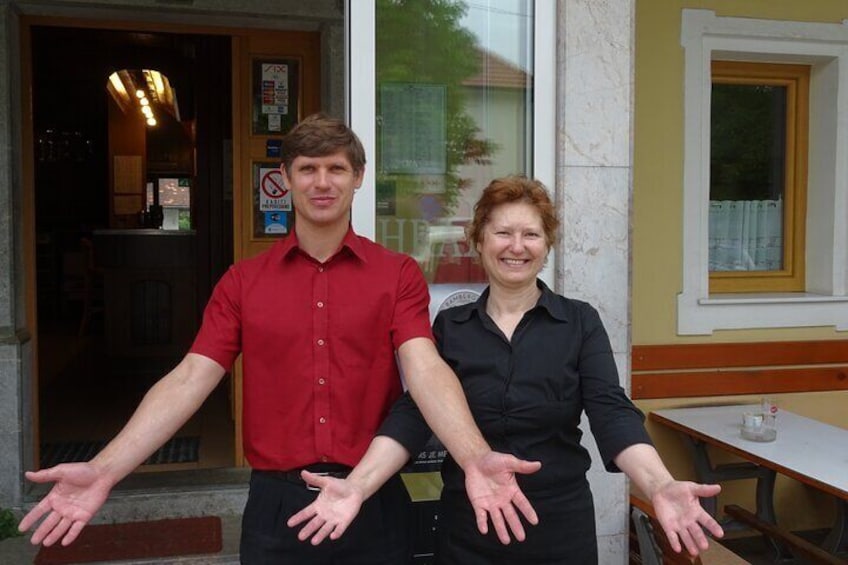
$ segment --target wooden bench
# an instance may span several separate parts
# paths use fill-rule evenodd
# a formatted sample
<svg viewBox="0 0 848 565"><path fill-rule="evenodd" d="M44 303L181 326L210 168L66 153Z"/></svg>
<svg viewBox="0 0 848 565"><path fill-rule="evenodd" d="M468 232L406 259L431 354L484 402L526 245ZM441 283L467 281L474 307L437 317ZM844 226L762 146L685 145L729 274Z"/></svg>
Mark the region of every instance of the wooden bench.
<svg viewBox="0 0 848 565"><path fill-rule="evenodd" d="M812 543L789 531L761 519L751 512L735 504L731 504L724 507L726 514L756 530L776 541L782 543L796 556L810 563L833 565L847 565L848 561L826 551Z"/></svg>
<svg viewBox="0 0 848 565"><path fill-rule="evenodd" d="M679 554L673 550L662 528L657 519L652 505L642 497L634 494L630 496L632 522L638 540L639 556L631 556L631 563L640 563L644 565L742 565L750 563L716 541L710 540L709 548L696 557L689 555L685 548Z"/></svg>

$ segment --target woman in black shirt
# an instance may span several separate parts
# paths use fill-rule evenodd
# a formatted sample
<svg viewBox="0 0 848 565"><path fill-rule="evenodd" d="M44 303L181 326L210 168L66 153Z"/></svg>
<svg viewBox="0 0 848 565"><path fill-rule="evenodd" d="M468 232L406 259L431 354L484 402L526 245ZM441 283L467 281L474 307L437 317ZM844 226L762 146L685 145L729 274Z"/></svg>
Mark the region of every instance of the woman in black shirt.
<svg viewBox="0 0 848 565"><path fill-rule="evenodd" d="M555 209L542 184L522 177L509 177L492 181L478 201L468 235L485 268L490 285L475 303L440 311L433 326L439 352L459 377L476 423L493 450L543 464L538 472L515 476L519 487L527 497L536 513L523 511L525 522L516 513L502 517L522 543L505 545L497 534L480 523L465 488L465 474L449 455L442 466L443 489L439 514L437 562L444 565L503 564L596 564L598 559L593 501L586 475L592 460L581 442L580 420L585 413L607 471L623 471L651 500L670 540L696 555L707 543L702 527L721 537L721 527L700 506L699 497L717 495L719 486L675 481L662 463L643 425L643 416L621 389L609 339L596 310L589 304L555 294L537 278L555 241L557 226ZM409 395L397 403L378 434L390 439L385 450L401 444L408 453L416 453L430 434ZM296 519L297 523L311 517L327 532L339 517L317 507ZM360 465L368 467L368 460L378 456L368 452ZM356 484L344 486L355 492L363 493ZM332 488L325 488L327 500L334 496ZM315 521L310 530L321 531Z"/></svg>

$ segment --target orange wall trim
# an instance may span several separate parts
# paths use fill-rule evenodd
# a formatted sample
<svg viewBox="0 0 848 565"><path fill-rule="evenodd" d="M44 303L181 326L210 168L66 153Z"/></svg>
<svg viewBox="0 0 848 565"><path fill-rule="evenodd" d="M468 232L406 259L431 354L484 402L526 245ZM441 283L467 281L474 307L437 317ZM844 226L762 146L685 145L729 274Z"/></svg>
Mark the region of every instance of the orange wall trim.
<svg viewBox="0 0 848 565"><path fill-rule="evenodd" d="M634 346L632 350L632 365L631 394L633 399L666 398L774 393L808 392L834 390L848 390L848 341L833 341L734 343L712 344Z"/></svg>

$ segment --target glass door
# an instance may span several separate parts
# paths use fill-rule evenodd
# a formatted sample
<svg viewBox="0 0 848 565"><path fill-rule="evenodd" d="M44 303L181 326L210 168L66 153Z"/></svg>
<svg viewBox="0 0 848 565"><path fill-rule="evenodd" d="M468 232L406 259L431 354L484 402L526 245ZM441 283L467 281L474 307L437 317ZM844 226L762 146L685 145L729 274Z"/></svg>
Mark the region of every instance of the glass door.
<svg viewBox="0 0 848 565"><path fill-rule="evenodd" d="M411 255L418 261L430 284L435 308L450 295L463 290L480 291L485 285L485 276L474 251L467 245L464 230L473 213L473 205L490 179L516 173L537 178L552 190L554 178L554 138L555 3L526 0L491 0L456 2L378 0L349 3L349 121L365 143L369 158L365 182L354 203L354 229L387 247ZM541 276L552 285L553 260Z"/></svg>

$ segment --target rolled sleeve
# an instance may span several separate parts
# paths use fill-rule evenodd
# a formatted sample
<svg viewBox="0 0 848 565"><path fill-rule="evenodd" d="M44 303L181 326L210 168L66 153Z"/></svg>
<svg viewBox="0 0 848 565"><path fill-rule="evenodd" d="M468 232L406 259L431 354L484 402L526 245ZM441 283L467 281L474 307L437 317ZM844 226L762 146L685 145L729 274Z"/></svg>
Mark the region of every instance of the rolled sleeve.
<svg viewBox="0 0 848 565"><path fill-rule="evenodd" d="M432 435L431 431L417 406L407 392L396 401L383 423L378 430L376 435L380 435L392 438L403 446L413 457L421 451Z"/></svg>
<svg viewBox="0 0 848 565"><path fill-rule="evenodd" d="M630 400L621 386L609 339L597 311L589 305L584 305L581 314L586 331L580 361L580 368L584 405L597 446L606 470L610 472L620 472L614 461L620 452L632 445L642 443L652 445L651 439L644 427L644 415Z"/></svg>
<svg viewBox="0 0 848 565"><path fill-rule="evenodd" d="M596 440L601 458L607 472L621 472L614 460L621 452L632 445L641 444L654 445L643 424L644 418L641 413L634 407L637 414L631 414L625 413L611 422L607 422L602 431L596 431L593 426L592 433Z"/></svg>

